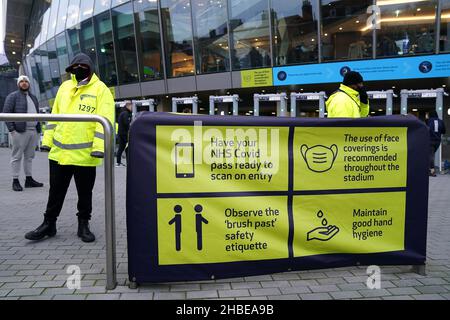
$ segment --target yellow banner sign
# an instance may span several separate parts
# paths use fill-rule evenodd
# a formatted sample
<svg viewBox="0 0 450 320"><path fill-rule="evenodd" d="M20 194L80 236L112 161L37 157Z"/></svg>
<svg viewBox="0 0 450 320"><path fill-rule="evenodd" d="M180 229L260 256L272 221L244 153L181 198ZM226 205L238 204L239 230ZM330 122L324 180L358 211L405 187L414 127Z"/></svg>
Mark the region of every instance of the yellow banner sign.
<svg viewBox="0 0 450 320"><path fill-rule="evenodd" d="M244 88L256 87L260 87L273 86L273 75L272 68L266 68L262 69L250 70L241 71L241 86Z"/></svg>

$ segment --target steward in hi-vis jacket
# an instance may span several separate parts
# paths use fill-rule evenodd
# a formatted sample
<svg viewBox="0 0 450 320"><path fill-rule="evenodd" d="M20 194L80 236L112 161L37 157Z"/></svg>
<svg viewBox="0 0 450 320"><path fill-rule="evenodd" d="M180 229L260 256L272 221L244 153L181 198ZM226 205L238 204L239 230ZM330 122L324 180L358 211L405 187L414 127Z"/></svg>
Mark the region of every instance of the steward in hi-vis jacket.
<svg viewBox="0 0 450 320"><path fill-rule="evenodd" d="M369 102L367 93L363 85L363 79L359 72L350 71L345 74L343 83L337 91L330 96L326 103L328 118L354 118L367 117L369 113Z"/></svg>
<svg viewBox="0 0 450 320"><path fill-rule="evenodd" d="M104 133L103 126L96 122L48 122L42 143L42 149L49 151L50 173L50 187L48 201L43 223L37 229L26 234L25 238L31 240L40 240L46 236L53 237L56 233L56 221L61 211L70 181L74 177L78 195L78 236L85 242L93 242L96 238L89 229L89 223L92 211L92 191L95 183L96 173L96 166L101 165L104 154ZM63 83L59 89L52 110L52 114L73 114L98 115L106 117L110 122L114 123L115 110L114 99L109 89L97 76L94 72L94 64L86 54L81 53L76 55L66 71L72 74L71 79Z"/></svg>

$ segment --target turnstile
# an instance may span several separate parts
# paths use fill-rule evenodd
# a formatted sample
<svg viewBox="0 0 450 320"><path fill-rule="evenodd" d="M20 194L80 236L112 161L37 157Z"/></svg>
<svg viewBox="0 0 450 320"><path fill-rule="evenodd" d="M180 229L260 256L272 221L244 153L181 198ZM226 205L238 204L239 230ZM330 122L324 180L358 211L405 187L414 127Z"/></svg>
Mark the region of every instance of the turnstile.
<svg viewBox="0 0 450 320"><path fill-rule="evenodd" d="M195 97L172 98L172 112L174 113L178 113L178 106L181 105L185 106L188 105L192 105L192 108L191 113L194 114L198 114L198 106L199 100L197 96L193 96Z"/></svg>
<svg viewBox="0 0 450 320"><path fill-rule="evenodd" d="M395 95L393 90L387 90L385 91L369 91L367 92L369 99L370 100L385 99L386 101L386 115L392 115L393 113L393 98L398 96L396 95Z"/></svg>
<svg viewBox="0 0 450 320"><path fill-rule="evenodd" d="M275 94L254 94L254 116L259 116L260 112L260 102L262 101L266 101L275 102L277 105L277 109L276 116L279 117L283 117L288 116L287 101L287 94L285 93L279 93Z"/></svg>
<svg viewBox="0 0 450 320"><path fill-rule="evenodd" d="M290 98L291 96L291 117L296 117L297 115L297 104L301 101L319 101L319 116L320 118L324 118L325 114L325 101L327 97L325 92L318 92L316 93L291 93Z"/></svg>
<svg viewBox="0 0 450 320"><path fill-rule="evenodd" d="M211 115L215 115L216 104L223 103L232 103L233 109L233 115L237 116L238 115L238 111L239 95L235 94L236 95L226 96L210 96L209 99L209 103L210 107L209 114Z"/></svg>
<svg viewBox="0 0 450 320"><path fill-rule="evenodd" d="M444 96L449 96L442 87L437 89L412 90L401 90L401 114L408 114L408 99L412 98L419 99L436 99L436 111L440 119L443 119L443 100ZM442 144L436 152L435 160L435 164L439 164L438 165L439 172L443 170L442 151Z"/></svg>

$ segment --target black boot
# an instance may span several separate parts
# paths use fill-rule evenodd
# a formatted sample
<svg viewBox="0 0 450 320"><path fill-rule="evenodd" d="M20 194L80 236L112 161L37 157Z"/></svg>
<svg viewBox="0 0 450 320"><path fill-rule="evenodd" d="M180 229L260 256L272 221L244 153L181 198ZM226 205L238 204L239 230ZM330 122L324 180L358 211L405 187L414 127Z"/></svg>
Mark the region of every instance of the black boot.
<svg viewBox="0 0 450 320"><path fill-rule="evenodd" d="M12 189L15 191L23 191L23 189L18 179L13 179Z"/></svg>
<svg viewBox="0 0 450 320"><path fill-rule="evenodd" d="M95 235L90 231L89 226L89 220L79 219L78 220L78 234L77 232L78 237L80 237L83 242L87 242L87 243L95 241Z"/></svg>
<svg viewBox="0 0 450 320"><path fill-rule="evenodd" d="M45 220L44 221L38 228L33 231L29 232L25 235L25 238L29 240L40 240L44 238L45 236L52 237L56 235L56 222L52 222Z"/></svg>
<svg viewBox="0 0 450 320"><path fill-rule="evenodd" d="M27 176L26 179L25 184L25 188L26 188L43 187L43 183L40 183L34 180L31 176Z"/></svg>

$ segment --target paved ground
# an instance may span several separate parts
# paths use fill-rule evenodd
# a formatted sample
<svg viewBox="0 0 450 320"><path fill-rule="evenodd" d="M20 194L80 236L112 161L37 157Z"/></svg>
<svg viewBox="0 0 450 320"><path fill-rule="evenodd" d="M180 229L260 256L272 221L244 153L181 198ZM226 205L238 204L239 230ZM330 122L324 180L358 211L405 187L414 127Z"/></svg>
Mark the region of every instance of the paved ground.
<svg viewBox="0 0 450 320"><path fill-rule="evenodd" d="M98 177L95 189L94 217L91 225L98 239L94 244L84 244L76 237L76 192L73 183L70 189L58 224L58 235L49 241L30 243L22 235L40 225L48 194L48 165L46 154L38 153L34 165L34 178L45 183L46 187L17 193L12 191L9 164L9 150L0 148L0 299L189 299L326 299L450 299L450 199L449 194L450 174L431 179L430 197L427 277L410 272L410 267L382 267L382 284L380 290L369 290L366 286L366 268L355 267L284 273L261 276L198 282L162 284L143 287L136 290L129 289L127 285L127 267L125 213L125 168L116 168L117 257L119 286L113 291L105 291L105 248L104 225L103 168L97 170ZM80 290L70 290L66 287L67 269L71 265L81 266L82 281Z"/></svg>

